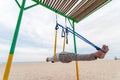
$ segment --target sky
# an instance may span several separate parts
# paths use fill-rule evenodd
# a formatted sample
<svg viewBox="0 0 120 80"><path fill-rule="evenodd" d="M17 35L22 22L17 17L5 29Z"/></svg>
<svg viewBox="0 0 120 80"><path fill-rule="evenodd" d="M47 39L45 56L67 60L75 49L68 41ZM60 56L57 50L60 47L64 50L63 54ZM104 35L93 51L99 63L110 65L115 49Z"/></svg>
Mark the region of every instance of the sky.
<svg viewBox="0 0 120 80"><path fill-rule="evenodd" d="M56 20L56 14L42 6L39 5L24 11L19 33L13 59L14 62L25 62L38 61L38 62L45 61L46 56L51 56L53 55L54 45L54 39ZM120 31L120 22L119 24L120 18L120 0L112 0L111 2L95 12L89 16L78 23L75 24L75 30L80 34L95 44L100 47L104 44L108 45L110 50L109 51L106 56L105 59L114 59L115 56L119 58L120 58ZM17 21L19 13L19 8L15 2L14 0L0 0L0 63L3 62L7 62L7 60L12 41L13 36ZM86 54L95 52L96 50L88 44L78 38L76 38L77 44L77 53L80 54ZM66 51L70 52L74 52L73 35L69 33L68 39L68 45L66 45ZM61 29L60 31L59 29L58 34L57 52L61 52L62 50L63 38L61 38ZM58 22L63 25L65 25L65 20L63 16L58 15ZM27 0L26 5L27 6L28 6L34 3L30 0ZM70 28L70 25L68 21L66 23ZM21 3L22 0L17 0Z"/></svg>

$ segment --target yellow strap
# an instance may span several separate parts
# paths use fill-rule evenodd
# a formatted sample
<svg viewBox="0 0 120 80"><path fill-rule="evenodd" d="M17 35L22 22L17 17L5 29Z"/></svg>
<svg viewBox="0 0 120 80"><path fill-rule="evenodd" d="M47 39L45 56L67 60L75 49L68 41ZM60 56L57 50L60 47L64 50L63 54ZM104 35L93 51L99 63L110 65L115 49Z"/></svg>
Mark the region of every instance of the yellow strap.
<svg viewBox="0 0 120 80"><path fill-rule="evenodd" d="M13 54L9 54L8 60L6 66L5 72L4 73L3 80L8 80L8 78L10 71L11 66L13 57Z"/></svg>
<svg viewBox="0 0 120 80"><path fill-rule="evenodd" d="M65 50L66 41L65 43L66 40L66 36L64 37L63 46L63 53Z"/></svg>
<svg viewBox="0 0 120 80"><path fill-rule="evenodd" d="M57 43L57 30L55 30L55 35L54 48L54 61L57 61L56 51Z"/></svg>
<svg viewBox="0 0 120 80"><path fill-rule="evenodd" d="M63 44L63 53L65 51L66 41L66 31L65 31ZM67 27L66 23L67 21L65 16L65 18L65 29Z"/></svg>

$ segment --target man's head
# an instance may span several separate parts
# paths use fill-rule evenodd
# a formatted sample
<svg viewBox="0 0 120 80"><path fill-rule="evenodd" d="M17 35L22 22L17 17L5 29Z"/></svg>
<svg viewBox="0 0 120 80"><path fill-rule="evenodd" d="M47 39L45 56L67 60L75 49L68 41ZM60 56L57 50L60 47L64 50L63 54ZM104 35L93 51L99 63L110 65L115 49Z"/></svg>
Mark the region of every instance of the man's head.
<svg viewBox="0 0 120 80"><path fill-rule="evenodd" d="M46 62L50 62L50 60L53 64L55 62L49 57L47 57L46 60Z"/></svg>
<svg viewBox="0 0 120 80"><path fill-rule="evenodd" d="M47 57L46 60L46 62L49 62L50 61L50 57Z"/></svg>

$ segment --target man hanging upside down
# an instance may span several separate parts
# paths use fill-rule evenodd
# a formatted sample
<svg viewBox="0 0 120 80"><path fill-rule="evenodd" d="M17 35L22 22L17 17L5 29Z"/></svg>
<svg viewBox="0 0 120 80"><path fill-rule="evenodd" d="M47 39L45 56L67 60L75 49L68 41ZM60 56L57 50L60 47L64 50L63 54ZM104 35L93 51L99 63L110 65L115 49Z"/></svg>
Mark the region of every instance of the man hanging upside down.
<svg viewBox="0 0 120 80"><path fill-rule="evenodd" d="M107 45L103 45L102 48L103 51L105 51L105 53L99 50L96 52L89 54L77 54L68 52L64 52L58 53L56 55L57 60L54 60L54 57L48 57L46 58L46 62L50 62L51 60L52 63L60 61L60 62L64 63L68 63L72 61L85 61L90 60L88 61L92 60L96 60L97 58L102 59L104 58L106 54L109 50L108 46Z"/></svg>

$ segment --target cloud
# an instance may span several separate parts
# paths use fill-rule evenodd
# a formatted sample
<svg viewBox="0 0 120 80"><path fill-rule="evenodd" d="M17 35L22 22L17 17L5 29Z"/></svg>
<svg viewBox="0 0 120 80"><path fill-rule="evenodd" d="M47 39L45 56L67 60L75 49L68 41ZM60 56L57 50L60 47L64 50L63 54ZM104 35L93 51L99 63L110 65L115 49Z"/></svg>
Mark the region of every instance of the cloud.
<svg viewBox="0 0 120 80"><path fill-rule="evenodd" d="M36 61L45 60L46 55L47 56L51 56L53 53L54 42L54 38L55 30L54 31L55 25L55 17L56 17L55 13L41 6L37 6L28 10L24 11L23 17L19 33L18 40L16 45L15 56L14 61ZM120 50L118 49L120 44L120 40L119 36L120 36L119 28L120 24L119 25L120 17L120 13L119 8L120 10L119 4L120 6L120 2L119 0L115 0L106 5L102 8L94 13L83 20L76 24L76 32L77 32L82 35L86 38L100 47L103 45L101 44L108 44L110 47L110 51L111 57L114 55L119 55ZM19 12L19 9L15 2L16 1L7 0L9 1L0 1L0 11L1 9L0 16L1 16L0 21L0 52L3 54L0 54L1 59L3 59L4 56L4 61L8 60L7 59L7 55L9 54L9 48L10 48L14 32L16 25L17 20ZM77 39L77 43L78 53L90 53L95 51L96 50L89 45L82 41L78 38L75 39ZM74 48L73 35L71 34L69 34L69 43L66 47L66 50L72 52L74 52ZM63 39L59 36L61 36L61 30L59 30L58 33L58 40L57 51L59 52L63 51L62 50ZM58 16L58 22L63 25L64 25L65 21L63 17L59 15ZM30 4L32 3L27 3L27 7ZM70 26L68 22L67 21L67 25Z"/></svg>

